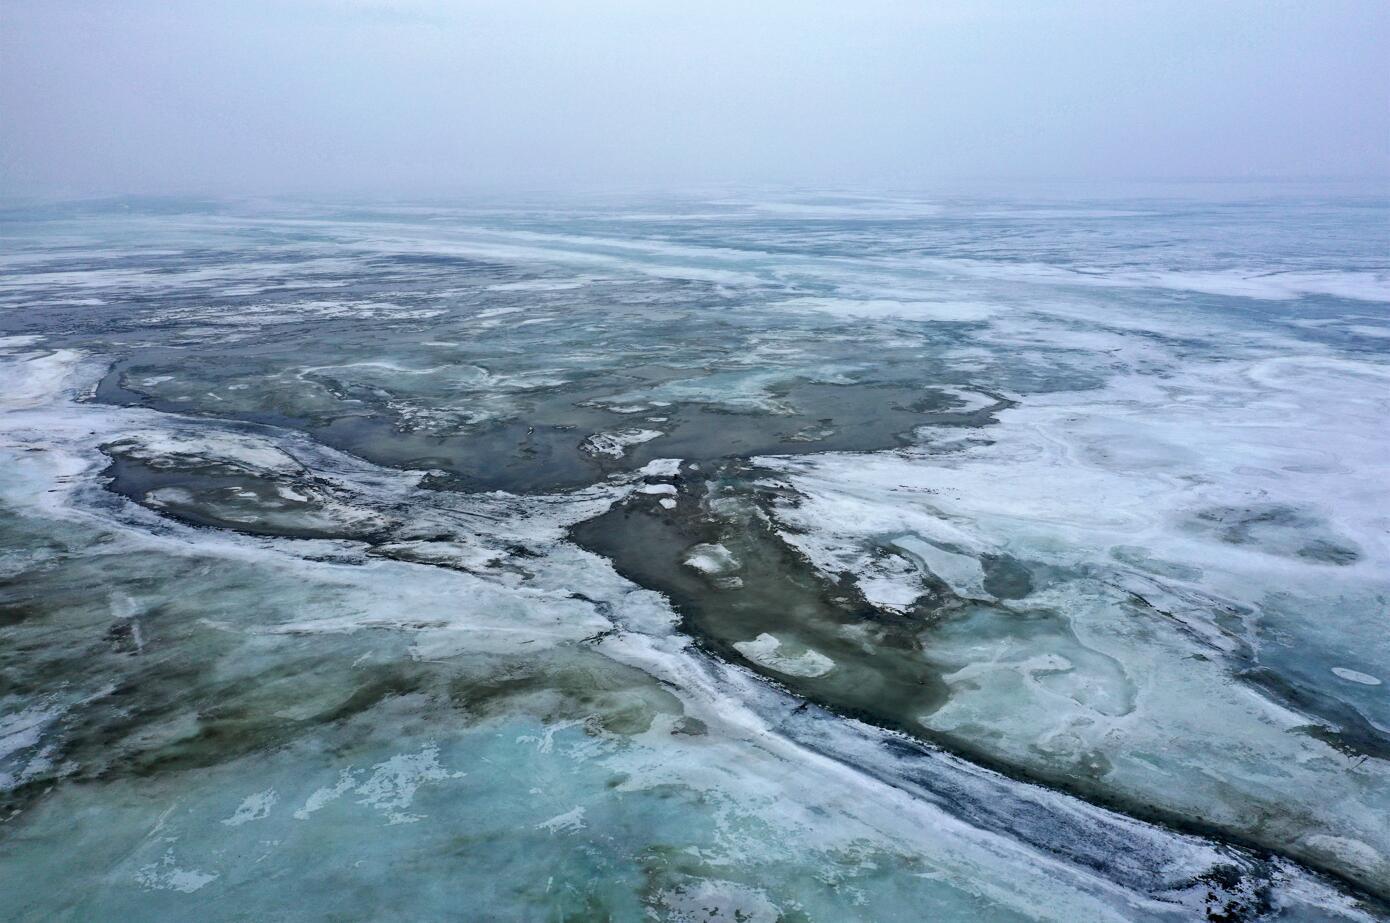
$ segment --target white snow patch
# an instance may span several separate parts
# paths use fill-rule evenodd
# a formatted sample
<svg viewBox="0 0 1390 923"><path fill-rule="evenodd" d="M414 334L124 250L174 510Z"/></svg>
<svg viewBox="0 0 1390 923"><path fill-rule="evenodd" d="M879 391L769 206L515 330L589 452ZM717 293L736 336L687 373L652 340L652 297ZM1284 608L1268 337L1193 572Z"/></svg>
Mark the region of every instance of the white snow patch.
<svg viewBox="0 0 1390 923"><path fill-rule="evenodd" d="M180 868L176 863L172 851L166 852L160 862L145 865L137 871L136 881L148 890L170 890L188 894L197 891L219 877L217 873L208 873L193 869Z"/></svg>
<svg viewBox="0 0 1390 923"><path fill-rule="evenodd" d="M278 799L277 793L273 788L247 796L236 810L232 816L222 821L223 825L235 827L249 822L267 817Z"/></svg>
<svg viewBox="0 0 1390 923"><path fill-rule="evenodd" d="M553 835L557 833L570 833L578 831L586 826L584 822L585 808L580 805L571 810L553 817L536 825L536 829L544 829Z"/></svg>

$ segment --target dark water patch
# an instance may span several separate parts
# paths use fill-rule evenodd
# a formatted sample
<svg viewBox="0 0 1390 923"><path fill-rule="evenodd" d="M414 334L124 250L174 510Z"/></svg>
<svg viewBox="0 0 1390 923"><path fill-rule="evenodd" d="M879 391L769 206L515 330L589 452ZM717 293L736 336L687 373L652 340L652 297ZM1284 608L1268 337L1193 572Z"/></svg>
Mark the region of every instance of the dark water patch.
<svg viewBox="0 0 1390 923"><path fill-rule="evenodd" d="M118 363L97 387L96 398L105 402L273 425L306 432L324 444L387 467L442 472L436 484L462 490L542 491L588 485L618 471L632 470L655 458L676 457L707 460L765 454L792 455L831 451L871 451L910 444L913 429L926 424L973 426L989 424L1006 400L969 412L958 412L954 396L916 384L885 382L826 384L794 378L768 392L784 411L732 410L711 402L670 402L661 407L648 401L641 412L619 413L594 404L622 387L655 387L688 371L656 368L625 370L619 380L608 374L596 383L580 380L572 387L537 389L518 399L524 405L504 418L442 426L401 415L401 403L421 399L369 386L346 387L307 381L286 392L285 383L222 372L218 400L208 400L201 385L186 389L200 396L196 401L161 395L159 388L138 383L162 379L166 371L187 377L187 366ZM609 457L584 451L589 435L644 430L662 434ZM231 381L242 381L244 390L225 391Z"/></svg>
<svg viewBox="0 0 1390 923"><path fill-rule="evenodd" d="M1294 552L1297 557L1314 562L1345 566L1355 563L1361 556L1359 551L1347 545L1325 539L1313 538L1300 546Z"/></svg>
<svg viewBox="0 0 1390 923"><path fill-rule="evenodd" d="M1342 566L1351 564L1360 559L1361 553L1352 542L1335 534L1328 523L1312 511L1280 503L1259 503L1246 506L1212 507L1198 511L1189 518L1189 527L1196 531L1208 534L1228 544L1246 546L1258 551L1320 563Z"/></svg>
<svg viewBox="0 0 1390 923"><path fill-rule="evenodd" d="M117 448L107 447L111 463L103 472L110 490L155 511L193 525L226 529L247 534L296 538L384 539L395 522L373 510L354 506L354 499L313 475L273 477L211 465L176 468L156 467L122 455Z"/></svg>
<svg viewBox="0 0 1390 923"><path fill-rule="evenodd" d="M641 585L664 592L681 615L685 628L704 646L725 659L742 664L815 701L827 702L843 713L862 715L901 729L916 724L916 717L944 701L944 684L923 662L917 636L922 626L916 617L883 612L867 605L852 585L829 582L778 537L747 498L724 493L737 474L748 475L746 467L732 465L718 472L683 470L679 505L666 511L650 496L641 496L572 528L570 537L582 546L612 560L619 573Z"/></svg>
<svg viewBox="0 0 1390 923"><path fill-rule="evenodd" d="M1026 564L1011 556L1004 554L986 554L981 557L982 570L984 574L982 584L984 590L997 598L1009 600L1020 599L1032 594L1034 590L1034 578L1032 570Z"/></svg>

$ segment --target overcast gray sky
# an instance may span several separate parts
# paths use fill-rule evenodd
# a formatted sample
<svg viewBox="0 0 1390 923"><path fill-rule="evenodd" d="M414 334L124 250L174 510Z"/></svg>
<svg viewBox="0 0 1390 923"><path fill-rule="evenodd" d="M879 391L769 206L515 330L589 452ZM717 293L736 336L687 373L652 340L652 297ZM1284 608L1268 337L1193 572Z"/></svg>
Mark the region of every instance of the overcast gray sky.
<svg viewBox="0 0 1390 923"><path fill-rule="evenodd" d="M276 0L0 0L0 192L400 192L558 186L678 186L725 182L930 186L956 178L1384 177L1390 174L1390 0L1153 0L920 0L621 2L617 0Z"/></svg>

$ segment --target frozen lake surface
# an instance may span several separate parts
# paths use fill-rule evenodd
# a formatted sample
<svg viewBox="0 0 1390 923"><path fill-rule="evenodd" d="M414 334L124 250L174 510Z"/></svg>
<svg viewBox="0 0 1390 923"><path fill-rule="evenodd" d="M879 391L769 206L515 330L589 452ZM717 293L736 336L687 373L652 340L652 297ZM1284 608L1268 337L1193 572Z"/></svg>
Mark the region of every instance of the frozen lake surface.
<svg viewBox="0 0 1390 923"><path fill-rule="evenodd" d="M760 194L414 206L129 200L9 206L0 220L0 895L11 920L409 919L771 921L1384 919L1390 892L1390 201L1341 193L1209 186L1191 191L931 196Z"/></svg>

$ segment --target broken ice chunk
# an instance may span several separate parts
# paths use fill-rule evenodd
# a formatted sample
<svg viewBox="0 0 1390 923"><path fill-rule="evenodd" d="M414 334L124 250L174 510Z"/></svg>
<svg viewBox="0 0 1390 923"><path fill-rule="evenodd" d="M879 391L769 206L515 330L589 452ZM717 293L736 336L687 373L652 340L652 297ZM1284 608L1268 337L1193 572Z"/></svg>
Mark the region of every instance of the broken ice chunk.
<svg viewBox="0 0 1390 923"><path fill-rule="evenodd" d="M604 456L614 458L620 458L624 456L628 447L650 441L664 435L661 431L638 429L629 429L610 433L598 433L590 435L580 445L580 450L592 456Z"/></svg>
<svg viewBox="0 0 1390 923"><path fill-rule="evenodd" d="M787 675L803 677L818 677L830 672L835 666L834 661L810 647L797 654L787 654L781 641L769 633L762 633L752 641L736 642L733 646L743 656L767 669Z"/></svg>

